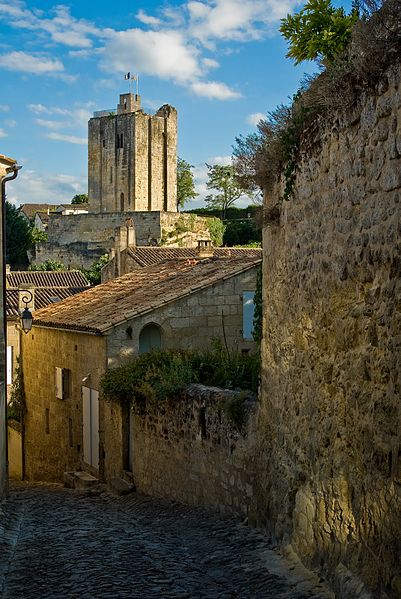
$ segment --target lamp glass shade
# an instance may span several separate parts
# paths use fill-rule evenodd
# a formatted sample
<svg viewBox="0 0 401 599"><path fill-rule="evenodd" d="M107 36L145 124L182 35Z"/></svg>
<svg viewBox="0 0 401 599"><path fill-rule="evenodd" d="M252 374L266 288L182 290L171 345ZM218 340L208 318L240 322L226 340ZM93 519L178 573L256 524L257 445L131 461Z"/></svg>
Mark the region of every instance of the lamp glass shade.
<svg viewBox="0 0 401 599"><path fill-rule="evenodd" d="M33 321L33 319L31 311L27 308L25 308L22 313L21 318L21 325L24 332L27 333L31 330Z"/></svg>

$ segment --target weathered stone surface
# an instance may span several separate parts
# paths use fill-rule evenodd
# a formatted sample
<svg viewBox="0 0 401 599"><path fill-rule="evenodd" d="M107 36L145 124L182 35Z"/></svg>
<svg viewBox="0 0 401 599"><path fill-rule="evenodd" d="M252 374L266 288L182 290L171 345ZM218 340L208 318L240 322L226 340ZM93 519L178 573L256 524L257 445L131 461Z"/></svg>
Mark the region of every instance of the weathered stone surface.
<svg viewBox="0 0 401 599"><path fill-rule="evenodd" d="M0 509L0 596L4 599L56 599L63 597L86 599L146 598L165 599L257 599L334 599L334 595L310 572L303 569L293 556L283 557L272 548L264 534L248 528L234 519L218 517L204 510L133 494L122 497L99 496L93 497L78 495L76 491L56 488L22 486L13 491L9 500Z"/></svg>
<svg viewBox="0 0 401 599"><path fill-rule="evenodd" d="M266 521L276 537L285 543L289 541L307 563L319 563L336 578L339 597L355 597L362 582L383 597L399 597L400 579L401 496L400 423L401 340L400 336L401 254L400 230L401 164L393 146L400 146L400 131L394 123L401 123L400 92L400 67L391 86L380 86L377 96L363 97L351 115L336 115L333 122L339 126L335 135L332 122L321 133L320 143L303 154L293 198L283 204L280 226L269 226L264 235L265 308L263 354L262 401L259 436L260 453L256 456L258 477L256 517ZM278 199L271 192L267 198L267 208ZM360 119L355 118L355 110L359 110Z"/></svg>

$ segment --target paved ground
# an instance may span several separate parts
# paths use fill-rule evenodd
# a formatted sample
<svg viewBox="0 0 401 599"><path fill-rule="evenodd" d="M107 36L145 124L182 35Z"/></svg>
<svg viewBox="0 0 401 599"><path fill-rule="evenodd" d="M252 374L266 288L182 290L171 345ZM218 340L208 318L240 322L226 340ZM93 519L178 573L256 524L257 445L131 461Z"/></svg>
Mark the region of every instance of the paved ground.
<svg viewBox="0 0 401 599"><path fill-rule="evenodd" d="M233 519L222 519L205 510L152 499L134 494L126 497L88 496L57 487L20 485L11 491L10 498L0 508L0 598L5 599L117 599L121 598L202 599L303 599L307 597L326 599L333 598L315 578L286 563L278 554L270 549L265 536Z"/></svg>

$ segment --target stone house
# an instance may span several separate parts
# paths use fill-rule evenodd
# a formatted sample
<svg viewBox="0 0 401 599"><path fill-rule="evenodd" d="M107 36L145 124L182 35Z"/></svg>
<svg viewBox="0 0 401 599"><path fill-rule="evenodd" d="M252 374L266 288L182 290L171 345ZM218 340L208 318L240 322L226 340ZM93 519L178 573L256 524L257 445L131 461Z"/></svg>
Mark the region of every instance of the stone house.
<svg viewBox="0 0 401 599"><path fill-rule="evenodd" d="M20 334L19 321L21 312L25 305L22 299L26 294L23 290L29 290L32 294L32 300L28 302L27 306L32 312L81 292L90 286L82 271L66 271L62 272L52 271L16 271L6 273L6 307L7 329L7 395L9 396L10 388L14 380L15 370L20 353Z"/></svg>
<svg viewBox="0 0 401 599"><path fill-rule="evenodd" d="M228 345L247 352L255 346L252 338L253 302L257 273L261 260L259 255L250 256L168 261L142 268L36 312L32 332L23 338L24 371L27 411L25 422L25 452L26 478L33 480L61 481L65 471L84 469L108 480L132 468L129 412L101 400L100 381L107 367L117 366L139 354L156 347L178 349L208 347L212 338L222 338L223 325Z"/></svg>

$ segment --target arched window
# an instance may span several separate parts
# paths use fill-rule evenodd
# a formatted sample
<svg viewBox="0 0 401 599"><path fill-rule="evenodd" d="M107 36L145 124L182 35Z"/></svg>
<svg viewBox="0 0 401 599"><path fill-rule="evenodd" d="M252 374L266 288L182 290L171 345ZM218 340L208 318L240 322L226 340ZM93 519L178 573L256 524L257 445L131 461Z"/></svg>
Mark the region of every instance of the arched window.
<svg viewBox="0 0 401 599"><path fill-rule="evenodd" d="M144 326L140 333L139 338L139 355L150 351L153 349L161 349L162 341L161 328L157 325L153 323Z"/></svg>
<svg viewBox="0 0 401 599"><path fill-rule="evenodd" d="M123 212L124 212L124 193L121 193L120 196L120 211Z"/></svg>

